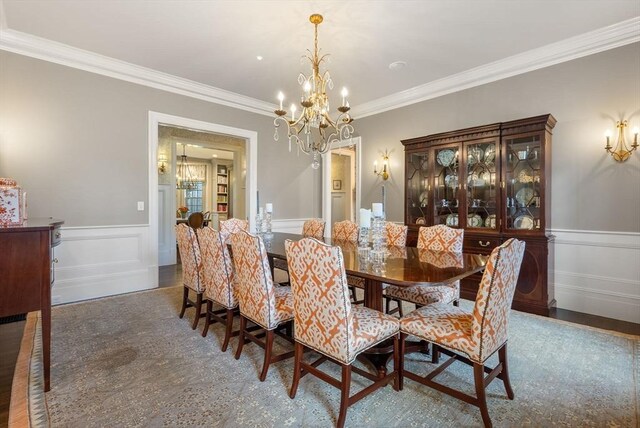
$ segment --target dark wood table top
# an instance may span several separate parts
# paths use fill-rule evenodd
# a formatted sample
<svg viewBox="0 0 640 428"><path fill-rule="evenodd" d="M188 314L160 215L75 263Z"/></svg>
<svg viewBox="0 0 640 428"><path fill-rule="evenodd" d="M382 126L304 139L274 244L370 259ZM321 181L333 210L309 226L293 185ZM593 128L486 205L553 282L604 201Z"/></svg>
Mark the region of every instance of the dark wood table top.
<svg viewBox="0 0 640 428"><path fill-rule="evenodd" d="M371 280L402 286L409 286L418 284L433 285L450 283L483 270L488 257L483 255L467 253L457 253L430 251L413 247L387 247L387 255L383 264L375 266L370 262L359 256L357 245L353 243L340 241L332 242L331 238L325 238L324 243L341 246L343 252L345 269L348 274ZM271 238L263 239L269 256L286 259L284 244L286 239L295 240L303 239L301 235L275 232Z"/></svg>

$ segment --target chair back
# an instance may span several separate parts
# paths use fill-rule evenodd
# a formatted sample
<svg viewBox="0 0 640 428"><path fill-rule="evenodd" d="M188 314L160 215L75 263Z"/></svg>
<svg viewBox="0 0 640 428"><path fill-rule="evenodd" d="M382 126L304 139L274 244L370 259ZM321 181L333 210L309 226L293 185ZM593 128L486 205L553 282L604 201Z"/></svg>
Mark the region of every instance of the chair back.
<svg viewBox="0 0 640 428"><path fill-rule="evenodd" d="M289 240L285 241L285 245L294 306L294 334L297 341L325 355L346 363L350 363L352 345L349 339L355 336L350 298L341 249L336 246L330 246L312 238L304 238L296 242Z"/></svg>
<svg viewBox="0 0 640 428"><path fill-rule="evenodd" d="M463 250L463 245L464 229L457 229L451 228L445 225L437 225L429 227L420 227L417 245L417 248L421 248L436 251L444 251L461 253Z"/></svg>
<svg viewBox="0 0 640 428"><path fill-rule="evenodd" d="M182 266L183 284L196 292L200 293L204 291L203 268L199 245L195 231L185 223L176 225L176 235Z"/></svg>
<svg viewBox="0 0 640 428"><path fill-rule="evenodd" d="M401 247L406 246L408 228L406 225L402 225L390 222L386 222L385 226L387 241L387 245Z"/></svg>
<svg viewBox="0 0 640 428"><path fill-rule="evenodd" d="M248 220L243 220L235 218L231 218L227 220L220 221L219 226L219 231L223 234L226 243L230 243L230 237L234 234L240 231L249 231L249 224Z"/></svg>
<svg viewBox="0 0 640 428"><path fill-rule="evenodd" d="M325 221L321 219L311 219L304 222L303 227L302 233L304 237L312 237L317 239L322 240L324 236Z"/></svg>
<svg viewBox="0 0 640 428"><path fill-rule="evenodd" d="M205 227L197 230L197 234L200 246L203 263L205 290L204 294L206 298L229 309L235 308L238 304L234 287L234 274L232 260L226 243L222 234L209 227Z"/></svg>
<svg viewBox="0 0 640 428"><path fill-rule="evenodd" d="M275 301L275 292L266 250L263 240L258 236L252 235L246 231L242 230L231 235L231 241L238 299L241 313L252 321L269 330L277 327Z"/></svg>
<svg viewBox="0 0 640 428"><path fill-rule="evenodd" d="M188 225L193 228L195 229L199 229L203 227L204 223L204 214L201 212L194 212L189 215L188 220Z"/></svg>
<svg viewBox="0 0 640 428"><path fill-rule="evenodd" d="M346 221L337 222L333 224L332 231L332 240L344 241L353 242L357 242L358 238L358 225L350 220L344 220Z"/></svg>
<svg viewBox="0 0 640 428"><path fill-rule="evenodd" d="M473 314L472 335L476 353L482 363L506 342L509 316L518 277L526 243L512 238L493 250L486 265L476 298Z"/></svg>

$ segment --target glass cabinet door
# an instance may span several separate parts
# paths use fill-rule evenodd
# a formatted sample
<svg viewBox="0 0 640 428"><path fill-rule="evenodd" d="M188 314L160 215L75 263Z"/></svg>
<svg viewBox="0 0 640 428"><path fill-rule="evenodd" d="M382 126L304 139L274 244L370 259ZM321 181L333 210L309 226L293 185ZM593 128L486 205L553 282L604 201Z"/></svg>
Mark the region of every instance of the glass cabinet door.
<svg viewBox="0 0 640 428"><path fill-rule="evenodd" d="M497 163L499 159L496 155L498 146L497 140L465 144L466 154L466 172L465 176L467 181L466 203L467 211L467 228L475 228L495 231L499 229L497 210L499 178Z"/></svg>
<svg viewBox="0 0 640 428"><path fill-rule="evenodd" d="M542 157L540 133L526 136L517 136L505 139L505 189L506 229L515 230L535 230L544 227L541 220L544 213L542 205L541 175Z"/></svg>
<svg viewBox="0 0 640 428"><path fill-rule="evenodd" d="M407 196L407 211L407 224L412 224L425 225L428 221L427 217L429 201L428 188L428 158L429 160L428 151L423 152L407 153L406 162Z"/></svg>
<svg viewBox="0 0 640 428"><path fill-rule="evenodd" d="M459 167L459 146L451 146L447 147L434 149L434 189L433 193L434 197L434 219L433 224L443 224L453 227L459 227L459 208L460 204L459 193L460 187L459 178L460 174Z"/></svg>

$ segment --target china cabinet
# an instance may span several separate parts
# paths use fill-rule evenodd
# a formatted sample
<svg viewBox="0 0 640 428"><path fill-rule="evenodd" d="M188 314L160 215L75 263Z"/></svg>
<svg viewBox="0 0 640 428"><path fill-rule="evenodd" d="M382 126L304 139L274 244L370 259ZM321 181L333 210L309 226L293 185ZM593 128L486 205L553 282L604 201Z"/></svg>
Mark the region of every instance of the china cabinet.
<svg viewBox="0 0 640 428"><path fill-rule="evenodd" d="M549 242L554 238L548 232L550 225L551 132L556 122L551 114L535 117L425 136L401 141L405 148L405 222L409 227L408 245L415 245L419 227L440 224L465 229L465 251L489 254L493 248L512 237L526 241L526 249L513 303L515 309L546 315L554 302L553 293L548 286L548 273L552 272L552 258L549 254ZM477 274L462 281L462 298L475 299L481 275Z"/></svg>

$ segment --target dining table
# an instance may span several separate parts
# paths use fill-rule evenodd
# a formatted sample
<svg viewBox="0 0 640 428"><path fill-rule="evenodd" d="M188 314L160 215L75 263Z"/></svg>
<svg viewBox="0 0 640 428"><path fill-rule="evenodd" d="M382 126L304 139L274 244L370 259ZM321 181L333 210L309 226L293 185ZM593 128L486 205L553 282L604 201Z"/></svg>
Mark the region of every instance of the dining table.
<svg viewBox="0 0 640 428"><path fill-rule="evenodd" d="M455 253L429 250L412 247L399 247L389 246L385 247L383 257L373 262L372 249L359 249L357 243L334 240L328 237L323 239L326 244L339 246L342 250L346 274L364 279L364 306L384 313L384 284L391 284L402 287L409 287L423 285L439 285L444 286L483 270L489 256L471 253ZM285 240L296 241L302 239L303 235L277 232L262 235L272 271L274 258L286 259ZM386 374L386 365L393 352L391 343L383 343L366 353L365 357L377 368L380 376ZM412 347L416 350L424 349L424 344Z"/></svg>

